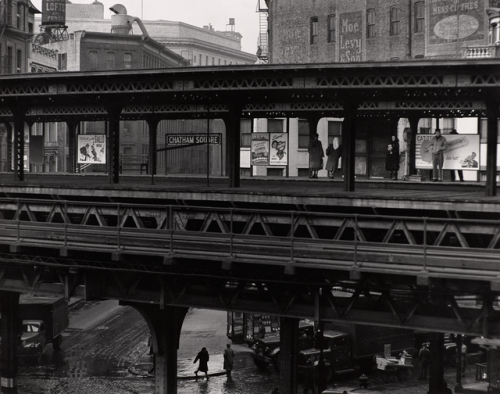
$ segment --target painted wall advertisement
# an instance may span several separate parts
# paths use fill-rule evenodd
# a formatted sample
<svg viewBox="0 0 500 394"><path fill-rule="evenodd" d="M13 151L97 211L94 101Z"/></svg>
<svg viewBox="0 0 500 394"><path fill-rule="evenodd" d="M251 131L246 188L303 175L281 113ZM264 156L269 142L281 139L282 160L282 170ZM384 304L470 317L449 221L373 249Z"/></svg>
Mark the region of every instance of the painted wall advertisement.
<svg viewBox="0 0 500 394"><path fill-rule="evenodd" d="M452 135L447 134L442 137L446 138L448 146L444 153L444 163L443 168L449 170L468 170L479 171L480 140L479 135L462 134ZM417 134L416 139L416 169L433 169L432 163L431 142L435 135L428 134Z"/></svg>
<svg viewBox="0 0 500 394"><path fill-rule="evenodd" d="M269 133L252 133L251 150L251 165L257 166L262 165L269 165Z"/></svg>
<svg viewBox="0 0 500 394"><path fill-rule="evenodd" d="M427 9L428 16L427 31L427 47L426 52L443 54L443 50L450 53L456 53L461 47L458 43L482 42L485 38L484 29L486 0L430 0Z"/></svg>
<svg viewBox="0 0 500 394"><path fill-rule="evenodd" d="M78 135L78 164L106 164L106 135Z"/></svg>
<svg viewBox="0 0 500 394"><path fill-rule="evenodd" d="M287 165L288 161L288 133L270 133L270 165Z"/></svg>
<svg viewBox="0 0 500 394"><path fill-rule="evenodd" d="M339 21L339 60L341 63L358 62L363 60L362 40L363 36L362 27L362 14L361 10L356 12L352 12L340 14Z"/></svg>
<svg viewBox="0 0 500 394"><path fill-rule="evenodd" d="M66 21L66 0L42 0L42 25L64 25Z"/></svg>

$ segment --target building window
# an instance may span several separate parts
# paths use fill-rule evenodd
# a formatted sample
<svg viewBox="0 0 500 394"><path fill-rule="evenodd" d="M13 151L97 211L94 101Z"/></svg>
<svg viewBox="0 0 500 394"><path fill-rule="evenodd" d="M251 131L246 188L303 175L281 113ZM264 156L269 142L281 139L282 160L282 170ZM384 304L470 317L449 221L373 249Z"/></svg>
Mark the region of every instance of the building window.
<svg viewBox="0 0 500 394"><path fill-rule="evenodd" d="M106 57L106 69L109 70L114 70L115 68L115 53L113 52L107 52Z"/></svg>
<svg viewBox="0 0 500 394"><path fill-rule="evenodd" d="M130 53L124 53L124 69L131 69L132 67L132 54Z"/></svg>
<svg viewBox="0 0 500 394"><path fill-rule="evenodd" d="M375 37L375 9L368 9L367 12L367 38L371 38Z"/></svg>
<svg viewBox="0 0 500 394"><path fill-rule="evenodd" d="M400 31L400 14L399 7L394 6L390 8L390 35L398 35Z"/></svg>
<svg viewBox="0 0 500 394"><path fill-rule="evenodd" d="M205 64L207 67L209 64L209 58L207 55L205 58L206 63Z"/></svg>
<svg viewBox="0 0 500 394"><path fill-rule="evenodd" d="M97 70L97 51L90 51L89 54L89 70Z"/></svg>
<svg viewBox="0 0 500 394"><path fill-rule="evenodd" d="M65 53L61 53L63 54L58 54L58 69L62 71L63 70L67 70L67 54Z"/></svg>
<svg viewBox="0 0 500 394"><path fill-rule="evenodd" d="M415 30L414 28L415 33L420 33L424 31L424 17L425 5L423 1L415 3Z"/></svg>
<svg viewBox="0 0 500 394"><path fill-rule="evenodd" d="M12 74L13 62L13 48L10 46L8 46L7 49L7 56L5 60L5 73L8 74Z"/></svg>
<svg viewBox="0 0 500 394"><path fill-rule="evenodd" d="M336 34L336 16L333 14L328 16L328 34L327 41L330 42L335 42Z"/></svg>
<svg viewBox="0 0 500 394"><path fill-rule="evenodd" d="M24 4L20 3L18 3L17 6L17 29L24 31Z"/></svg>
<svg viewBox="0 0 500 394"><path fill-rule="evenodd" d="M251 148L252 119L241 119L240 122L240 132L241 136L240 141L240 147L245 148Z"/></svg>
<svg viewBox="0 0 500 394"><path fill-rule="evenodd" d="M312 17L310 21L310 42L311 44L315 44L318 43L318 25L319 25L318 21L318 17Z"/></svg>
<svg viewBox="0 0 500 394"><path fill-rule="evenodd" d="M328 121L328 142L329 144L333 142L334 137L338 137L339 141L340 144L341 142L342 126L342 122L338 121Z"/></svg>
<svg viewBox="0 0 500 394"><path fill-rule="evenodd" d="M21 50L17 50L16 57L16 73L21 73L22 71L22 67L23 59L22 52Z"/></svg>
<svg viewBox="0 0 500 394"><path fill-rule="evenodd" d="M299 120L298 123L298 148L301 149L307 149L309 145L310 138L309 131L309 124L307 120Z"/></svg>

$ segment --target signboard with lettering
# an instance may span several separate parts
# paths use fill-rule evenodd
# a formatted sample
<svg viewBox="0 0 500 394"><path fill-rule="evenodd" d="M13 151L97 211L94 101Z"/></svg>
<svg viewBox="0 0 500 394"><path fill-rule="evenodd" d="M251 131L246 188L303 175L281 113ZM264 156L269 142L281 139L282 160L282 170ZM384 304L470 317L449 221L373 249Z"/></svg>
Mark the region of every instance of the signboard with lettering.
<svg viewBox="0 0 500 394"><path fill-rule="evenodd" d="M341 63L358 62L363 60L363 51L362 44L363 40L362 23L363 19L361 10L355 12L351 12L340 14L339 21L339 60Z"/></svg>
<svg viewBox="0 0 500 394"><path fill-rule="evenodd" d="M66 0L42 0L42 25L65 25L66 11Z"/></svg>
<svg viewBox="0 0 500 394"><path fill-rule="evenodd" d="M444 152L444 158L443 169L452 170L466 170L479 171L479 166L480 144L479 135L475 134L447 134L442 136L447 140L447 148ZM432 158L431 145L434 135L428 134L416 134L416 169L433 169Z"/></svg>
<svg viewBox="0 0 500 394"><path fill-rule="evenodd" d="M270 165L287 165L288 147L288 133L270 133Z"/></svg>
<svg viewBox="0 0 500 394"><path fill-rule="evenodd" d="M203 144L207 144L207 134L165 134L165 144L168 146L177 146L188 145ZM220 145L222 140L222 135L223 134L219 133L208 134L208 140L209 144L214 145Z"/></svg>
<svg viewBox="0 0 500 394"><path fill-rule="evenodd" d="M106 135L78 135L78 164L106 164Z"/></svg>
<svg viewBox="0 0 500 394"><path fill-rule="evenodd" d="M251 165L257 166L262 165L269 165L269 133L252 133L251 150Z"/></svg>
<svg viewBox="0 0 500 394"><path fill-rule="evenodd" d="M427 10L427 38L426 55L437 54L441 55L448 54L455 54L465 45L482 44L486 44L485 22L486 16L485 10L488 0L429 0Z"/></svg>

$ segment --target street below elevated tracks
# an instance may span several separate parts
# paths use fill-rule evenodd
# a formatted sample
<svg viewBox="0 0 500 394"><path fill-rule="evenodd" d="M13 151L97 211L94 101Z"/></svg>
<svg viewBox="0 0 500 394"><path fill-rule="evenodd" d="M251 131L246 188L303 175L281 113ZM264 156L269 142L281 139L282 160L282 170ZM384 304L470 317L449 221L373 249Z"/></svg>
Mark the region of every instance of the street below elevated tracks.
<svg viewBox="0 0 500 394"><path fill-rule="evenodd" d="M76 303L71 309L69 330L65 330L61 353L54 353L50 345L46 346L42 360L38 365L23 361L20 366L18 393L23 394L94 394L98 393L115 394L147 394L155 392L154 376L150 371L152 367L152 357L149 353L147 325L139 313L130 307L119 306L114 300ZM279 377L272 367L265 371L255 368L247 345L233 345L236 355L232 381L228 380L222 368L222 353L228 340L226 336L226 311L191 309L183 323L178 360L178 393L183 394L201 393L206 394L269 394L278 384ZM369 388L388 393L425 394L428 390L428 382L418 379L419 366L416 361L409 381L385 383L376 371L369 376ZM204 378L195 379L193 359L202 347L206 347L210 354L208 383ZM463 381L464 385L475 384L475 365L471 364ZM449 387L455 387L455 369L446 366L445 377ZM358 379L332 382L328 386L358 387ZM299 377L298 392L302 392L302 381Z"/></svg>

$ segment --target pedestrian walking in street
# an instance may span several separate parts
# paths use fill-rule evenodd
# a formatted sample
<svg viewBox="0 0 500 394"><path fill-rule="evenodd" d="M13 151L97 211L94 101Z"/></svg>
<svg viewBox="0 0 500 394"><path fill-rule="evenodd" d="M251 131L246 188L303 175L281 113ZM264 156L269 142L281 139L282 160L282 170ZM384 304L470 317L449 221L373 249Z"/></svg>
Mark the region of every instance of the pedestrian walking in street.
<svg viewBox="0 0 500 394"><path fill-rule="evenodd" d="M206 377L207 382L209 380L208 373L208 368L209 354L205 347L202 348L202 349L197 355L193 363L199 362L198 368L195 372L196 377L198 377L198 372L204 372Z"/></svg>
<svg viewBox="0 0 500 394"><path fill-rule="evenodd" d="M463 171L461 170L456 170L457 173L461 183L462 181L463 183ZM451 181L455 181L456 180L455 175L455 170L451 170L450 173L450 177ZM456 129L452 129L450 132L450 134L454 135L458 134L457 130Z"/></svg>
<svg viewBox="0 0 500 394"><path fill-rule="evenodd" d="M419 379L423 380L427 379L427 375L429 366L430 356L431 356L429 348L427 343L426 343L424 344L423 344L421 349L419 352L418 358L420 363L420 367L421 367Z"/></svg>
<svg viewBox="0 0 500 394"><path fill-rule="evenodd" d="M387 153L386 158L386 170L390 172L390 180L397 180L397 174L399 170L400 164L399 139L394 135L391 137L391 141L388 145Z"/></svg>
<svg viewBox="0 0 500 394"><path fill-rule="evenodd" d="M320 140L318 139L319 137L318 133L315 133L312 137L308 147L309 157L310 178L318 178L318 172L323 166L323 161L324 153L322 144Z"/></svg>
<svg viewBox="0 0 500 394"><path fill-rule="evenodd" d="M262 322L259 322L259 339L261 339L265 338L266 332L265 326L264 326Z"/></svg>
<svg viewBox="0 0 500 394"><path fill-rule="evenodd" d="M339 138L334 136L332 143L329 144L326 151L327 158L327 162L325 168L328 172L329 178L333 180L335 174L338 169L339 164L339 160L342 155L342 146L339 142Z"/></svg>
<svg viewBox="0 0 500 394"><path fill-rule="evenodd" d="M231 345L227 344L223 355L224 359L223 367L226 371L227 377L229 379L231 379L231 373L233 369L233 362L235 355L234 351L231 349Z"/></svg>
<svg viewBox="0 0 500 394"><path fill-rule="evenodd" d="M465 373L467 365L468 365L467 356L467 346L464 344L462 344L461 351L461 358L462 356L461 363L461 376L464 377L465 377Z"/></svg>

